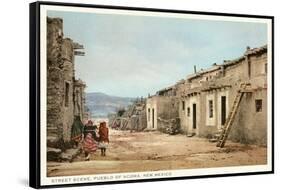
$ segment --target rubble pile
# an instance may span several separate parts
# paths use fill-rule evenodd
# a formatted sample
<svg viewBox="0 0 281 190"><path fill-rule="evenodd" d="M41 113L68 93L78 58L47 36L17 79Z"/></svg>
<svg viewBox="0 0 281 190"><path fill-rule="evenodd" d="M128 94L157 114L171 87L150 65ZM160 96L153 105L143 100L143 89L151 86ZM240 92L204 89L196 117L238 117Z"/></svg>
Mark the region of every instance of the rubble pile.
<svg viewBox="0 0 281 190"><path fill-rule="evenodd" d="M178 134L181 133L180 124L180 119L179 117L170 119L164 119L160 117L157 118L159 127L158 130L164 133L166 133L172 135Z"/></svg>

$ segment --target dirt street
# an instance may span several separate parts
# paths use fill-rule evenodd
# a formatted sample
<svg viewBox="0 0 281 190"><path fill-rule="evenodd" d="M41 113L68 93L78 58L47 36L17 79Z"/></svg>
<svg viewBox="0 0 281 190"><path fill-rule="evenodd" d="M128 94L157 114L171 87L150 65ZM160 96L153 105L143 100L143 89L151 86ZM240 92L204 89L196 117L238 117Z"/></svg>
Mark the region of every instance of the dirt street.
<svg viewBox="0 0 281 190"><path fill-rule="evenodd" d="M48 176L64 176L77 175L100 174L126 172L149 171L197 168L204 168L228 166L257 165L262 164L266 164L267 151L266 147L261 147L249 145L244 145L227 141L225 148L217 148L215 143L211 143L205 138L192 137L190 138L183 135L177 135L173 136L161 133L157 131L153 132L141 132L131 133L128 131L120 131L110 130L110 143L108 148L106 157L100 157L100 150L93 154L90 161L84 161L84 155L82 154L75 159L72 163L68 163L48 162Z"/></svg>

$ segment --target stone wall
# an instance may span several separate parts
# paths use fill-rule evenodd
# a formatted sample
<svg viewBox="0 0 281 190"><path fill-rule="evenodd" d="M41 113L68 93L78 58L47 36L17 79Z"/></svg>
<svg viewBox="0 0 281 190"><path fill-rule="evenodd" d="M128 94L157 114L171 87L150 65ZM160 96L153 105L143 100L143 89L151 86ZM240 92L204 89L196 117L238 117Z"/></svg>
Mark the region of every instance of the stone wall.
<svg viewBox="0 0 281 190"><path fill-rule="evenodd" d="M71 138L71 126L73 122L74 118L73 111L74 113L74 107L73 103L74 95L73 93L74 89L74 59L73 42L71 39L67 38L63 39L62 48L63 71L64 78L63 85L63 111L64 109L63 116L63 139L65 142L69 142Z"/></svg>
<svg viewBox="0 0 281 190"><path fill-rule="evenodd" d="M62 19L58 18L47 18L47 66L48 68L53 66L54 67L58 67L62 69L63 67L62 59L61 54L62 49L63 33L63 23Z"/></svg>
<svg viewBox="0 0 281 190"><path fill-rule="evenodd" d="M84 122L88 119L86 116L87 115L85 109L85 91L86 85L80 78L79 80L75 80L75 88L74 92L75 96L74 101L74 115L76 115L80 116L81 119L85 121Z"/></svg>
<svg viewBox="0 0 281 190"><path fill-rule="evenodd" d="M48 146L53 146L62 138L63 126L63 120L62 122L63 114L63 106L62 108L63 100L63 81L64 77L63 72L63 64L61 52L62 48L63 35L62 30L62 19L56 18L52 19L47 17L47 134Z"/></svg>
<svg viewBox="0 0 281 190"><path fill-rule="evenodd" d="M71 39L63 37L63 21L59 18L47 18L47 138L48 154L48 160L52 160L54 153L61 153L68 148L71 147L71 126L72 126L75 114L81 116L82 120L84 116L85 99L84 90L86 86L83 81L75 79L74 60L77 43L74 43ZM79 110L76 106L79 105Z"/></svg>

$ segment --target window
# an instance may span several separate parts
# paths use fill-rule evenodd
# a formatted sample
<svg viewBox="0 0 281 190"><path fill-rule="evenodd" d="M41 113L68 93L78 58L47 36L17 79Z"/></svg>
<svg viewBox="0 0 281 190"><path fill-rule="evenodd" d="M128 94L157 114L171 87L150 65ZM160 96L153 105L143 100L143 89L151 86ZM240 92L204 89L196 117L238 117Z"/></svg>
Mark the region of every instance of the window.
<svg viewBox="0 0 281 190"><path fill-rule="evenodd" d="M209 100L209 118L213 118L213 100Z"/></svg>
<svg viewBox="0 0 281 190"><path fill-rule="evenodd" d="M262 112L262 100L261 99L257 99L255 100L256 112Z"/></svg>
<svg viewBox="0 0 281 190"><path fill-rule="evenodd" d="M69 105L69 90L70 86L68 82L65 82L65 107L68 107Z"/></svg>
<svg viewBox="0 0 281 190"><path fill-rule="evenodd" d="M189 118L190 114L190 107L188 107L187 110L187 115Z"/></svg>
<svg viewBox="0 0 281 190"><path fill-rule="evenodd" d="M148 121L150 121L150 108L148 108Z"/></svg>
<svg viewBox="0 0 281 190"><path fill-rule="evenodd" d="M267 64L266 62L265 66L264 70L265 68L265 73L267 73Z"/></svg>
<svg viewBox="0 0 281 190"><path fill-rule="evenodd" d="M182 109L184 112L185 108L185 101L182 101Z"/></svg>

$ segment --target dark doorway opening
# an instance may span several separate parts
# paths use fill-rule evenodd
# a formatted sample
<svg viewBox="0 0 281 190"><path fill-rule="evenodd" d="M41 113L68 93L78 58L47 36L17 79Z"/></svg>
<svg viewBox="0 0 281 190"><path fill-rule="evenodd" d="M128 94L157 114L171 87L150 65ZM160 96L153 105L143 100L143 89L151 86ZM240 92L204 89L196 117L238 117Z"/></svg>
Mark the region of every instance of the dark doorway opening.
<svg viewBox="0 0 281 190"><path fill-rule="evenodd" d="M193 114L192 112L193 116L193 125L192 125L194 130L195 128L196 130L196 104L193 104Z"/></svg>
<svg viewBox="0 0 281 190"><path fill-rule="evenodd" d="M152 128L154 128L154 107L152 110Z"/></svg>
<svg viewBox="0 0 281 190"><path fill-rule="evenodd" d="M221 96L221 125L224 125L226 121L226 96Z"/></svg>

